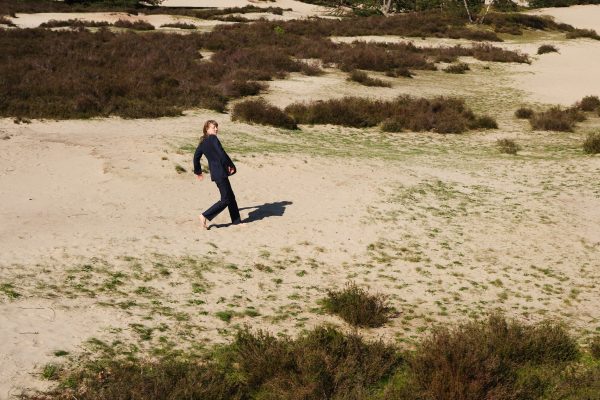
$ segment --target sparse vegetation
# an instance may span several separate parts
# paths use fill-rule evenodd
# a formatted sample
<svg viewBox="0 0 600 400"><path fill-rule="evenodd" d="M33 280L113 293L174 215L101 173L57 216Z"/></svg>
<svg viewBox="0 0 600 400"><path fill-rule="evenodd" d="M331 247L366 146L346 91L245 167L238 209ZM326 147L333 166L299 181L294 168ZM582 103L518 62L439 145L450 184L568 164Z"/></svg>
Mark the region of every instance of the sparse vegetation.
<svg viewBox="0 0 600 400"><path fill-rule="evenodd" d="M546 45L542 45L538 48L537 53L539 55L554 52L558 53L558 49L554 46L545 44Z"/></svg>
<svg viewBox="0 0 600 400"><path fill-rule="evenodd" d="M584 140L583 149L584 151L589 154L596 154L600 153L600 132L594 132L596 133L591 133L587 135L585 142Z"/></svg>
<svg viewBox="0 0 600 400"><path fill-rule="evenodd" d="M287 129L298 129L296 121L278 108L269 104L263 99L251 99L235 104L232 113L232 120L237 120L284 128Z"/></svg>
<svg viewBox="0 0 600 400"><path fill-rule="evenodd" d="M496 143L501 153L507 154L516 155L517 153L520 149L520 147L514 140L504 138L506 139L499 139Z"/></svg>
<svg viewBox="0 0 600 400"><path fill-rule="evenodd" d="M351 325L362 327L379 327L386 323L389 319L392 313L392 308L387 305L387 300L384 295L378 294L373 295L353 283L348 283L344 289L336 291L334 290L328 290L328 296L323 301L323 305L326 311L339 316Z"/></svg>
<svg viewBox="0 0 600 400"><path fill-rule="evenodd" d="M356 82L366 86L383 87L391 87L391 84L380 79L374 78L369 77L364 71L352 70L349 75L348 80Z"/></svg>
<svg viewBox="0 0 600 400"><path fill-rule="evenodd" d="M600 335L595 335L590 342L590 352L593 357L598 360L600 360Z"/></svg>

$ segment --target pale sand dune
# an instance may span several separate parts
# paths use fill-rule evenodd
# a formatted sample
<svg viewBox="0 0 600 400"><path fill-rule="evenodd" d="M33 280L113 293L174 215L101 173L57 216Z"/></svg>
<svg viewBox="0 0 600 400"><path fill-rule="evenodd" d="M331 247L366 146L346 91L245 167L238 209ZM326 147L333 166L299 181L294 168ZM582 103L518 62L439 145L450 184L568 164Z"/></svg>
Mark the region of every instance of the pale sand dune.
<svg viewBox="0 0 600 400"><path fill-rule="evenodd" d="M351 129L328 126L302 127L302 132L281 132L276 129L231 122L228 115L198 110L177 118L126 120L118 118L65 121L39 121L18 125L10 119L0 119L0 285L11 284L21 297L11 298L3 285L0 291L0 400L18 394L20 389L49 387L38 377L45 363L65 363L52 352L64 349L76 357L89 351L84 342L91 338L125 341L142 347L156 346L159 334L186 345L229 341L232 325L245 323L274 332L294 334L324 322L345 326L339 319L311 311L329 288L340 287L349 280L386 294L401 314L384 328L362 332L369 337L399 340L398 333L413 341L437 323L451 324L498 308L525 321L553 317L564 319L580 339L597 329L600 316L598 291L600 240L597 178L600 158L581 155L580 147L585 133L600 126L599 118L591 118L574 133L531 132L526 122L513 119L514 107L528 99L556 98L568 104L594 91L595 77L587 72L595 64L596 41L555 41L562 53L538 56L530 66L473 63L471 72L463 76L419 71L414 79L393 79L392 89L367 88L345 81L346 74L331 70L319 78L292 74L288 80L272 80L264 97L281 107L295 101L354 95L389 98L405 93L418 96L457 95L466 97L470 106L499 118L500 130L445 136L428 133L381 134L377 129ZM197 215L217 199L217 189L211 181L197 182L191 173L191 153L178 148L197 143L201 123L211 117L221 122L221 140L240 170L231 180L244 217L252 221L240 227L228 227L228 214L223 212L209 231L200 230ZM193 295L188 263L178 268L177 259L190 256L215 264L201 273L207 292ZM262 315L256 318L237 315L229 325L214 316L233 302L237 312L253 305ZM567 66L582 69L575 82L588 82L567 90L551 78ZM504 137L515 138L524 148L519 157L498 155L494 141ZM170 329L154 335L152 341L139 341L131 323L154 327L164 322ZM148 310L151 298L189 315L189 322ZM96 288L119 273L125 275L118 291L100 291ZM503 43L533 55L540 43ZM135 292L142 286L150 286L159 293L149 298ZM96 298L80 291L80 285L98 293ZM189 299L202 299L206 304L190 306ZM571 57L587 51L582 63ZM177 163L189 172L176 174ZM168 273L156 273L162 264ZM113 300L117 305L100 305Z"/></svg>

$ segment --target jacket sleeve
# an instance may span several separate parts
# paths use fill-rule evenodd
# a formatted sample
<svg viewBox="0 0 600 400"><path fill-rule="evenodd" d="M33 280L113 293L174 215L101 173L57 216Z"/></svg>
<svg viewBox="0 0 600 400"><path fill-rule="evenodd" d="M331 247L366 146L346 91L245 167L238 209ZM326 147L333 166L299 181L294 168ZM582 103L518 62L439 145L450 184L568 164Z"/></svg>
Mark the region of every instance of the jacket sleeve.
<svg viewBox="0 0 600 400"><path fill-rule="evenodd" d="M222 165L226 167L231 167L235 170L237 169L236 168L234 164L223 148L220 142L216 136L215 135L215 139L214 143L216 152L218 154L219 160L221 164Z"/></svg>
<svg viewBox="0 0 600 400"><path fill-rule="evenodd" d="M202 175L202 171L200 161L201 156L202 158L203 153L201 149L201 144L199 144L194 154L193 161L194 170L194 174L198 175Z"/></svg>

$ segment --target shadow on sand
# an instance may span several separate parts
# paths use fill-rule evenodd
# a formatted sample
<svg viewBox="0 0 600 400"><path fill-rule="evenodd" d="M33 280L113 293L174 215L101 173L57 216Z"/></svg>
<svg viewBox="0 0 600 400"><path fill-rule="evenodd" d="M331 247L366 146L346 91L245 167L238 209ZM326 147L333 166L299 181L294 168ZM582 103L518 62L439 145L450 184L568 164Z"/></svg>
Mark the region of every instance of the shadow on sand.
<svg viewBox="0 0 600 400"><path fill-rule="evenodd" d="M279 202L267 203L256 206L241 207L239 211L252 209L254 211L250 211L247 218L242 223L249 223L261 220L270 217L278 217L283 216L287 206L294 204L290 201L277 201ZM232 223L226 223L224 224L213 224L208 228L220 228L227 227L232 225Z"/></svg>

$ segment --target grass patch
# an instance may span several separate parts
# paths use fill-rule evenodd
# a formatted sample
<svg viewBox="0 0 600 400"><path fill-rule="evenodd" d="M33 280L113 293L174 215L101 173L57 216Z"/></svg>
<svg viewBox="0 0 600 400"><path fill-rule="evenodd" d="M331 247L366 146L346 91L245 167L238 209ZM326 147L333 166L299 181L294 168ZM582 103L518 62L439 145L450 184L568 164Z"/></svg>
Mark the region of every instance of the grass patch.
<svg viewBox="0 0 600 400"><path fill-rule="evenodd" d="M329 289L327 297L323 301L323 307L328 312L337 315L353 326L362 327L379 327L385 324L391 316L393 311L387 304L387 298L380 294L371 295L365 290L359 287L354 283L348 283L344 289L337 291Z"/></svg>
<svg viewBox="0 0 600 400"><path fill-rule="evenodd" d="M391 87L391 83L383 81L384 80L369 77L364 71L354 70L350 72L350 73L347 79L349 81L360 83L361 85L373 87Z"/></svg>
<svg viewBox="0 0 600 400"><path fill-rule="evenodd" d="M596 133L591 133L587 135L586 139L583 144L583 151L589 154L596 154L600 153L600 132L594 132Z"/></svg>
<svg viewBox="0 0 600 400"><path fill-rule="evenodd" d="M498 139L496 143L498 147L500 152L505 154L516 155L517 153L520 149L520 147L514 140L504 138L506 139Z"/></svg>
<svg viewBox="0 0 600 400"><path fill-rule="evenodd" d="M4 293L9 299L17 299L21 297L20 293L16 291L13 285L9 283L2 283L4 284L0 284L0 293Z"/></svg>

